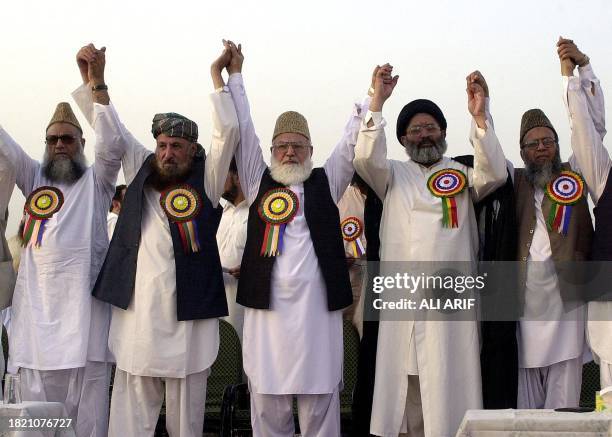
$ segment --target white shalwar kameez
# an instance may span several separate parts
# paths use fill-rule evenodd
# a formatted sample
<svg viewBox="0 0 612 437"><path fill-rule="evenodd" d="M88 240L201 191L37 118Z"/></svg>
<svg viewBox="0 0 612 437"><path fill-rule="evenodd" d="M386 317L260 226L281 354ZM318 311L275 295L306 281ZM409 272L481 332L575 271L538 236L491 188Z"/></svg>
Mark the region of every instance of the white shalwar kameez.
<svg viewBox="0 0 612 437"><path fill-rule="evenodd" d="M603 146L603 139L606 133L604 97L599 81L595 76L590 63L583 67L578 67L579 77L563 77L563 97L568 113L571 130L571 144L576 162L587 184L591 198L596 206L605 188L612 163L608 150ZM595 359L600 366L601 389L612 386L612 319L612 302L594 301L588 303L587 337Z"/></svg>
<svg viewBox="0 0 612 437"><path fill-rule="evenodd" d="M356 171L384 202L380 228L381 262L392 261L407 262L418 261L463 261L472 266L477 260L478 236L476 221L472 202L478 201L505 183L507 175L504 155L491 123L487 120L487 130L478 129L473 122L470 139L474 147L474 169L445 157L429 168L422 166L411 160L405 161L389 160L386 156L385 122L380 112L367 113L358 138L354 163ZM379 327L375 380L370 432L377 436L396 437L401 432L430 437L449 437L455 435L466 410L482 408L481 378L479 354L478 322L474 319L469 321L381 321ZM442 223L442 211L441 200L431 194L427 187L428 178L434 173L445 168L459 169L468 177L469 192L456 196L458 220L458 228L443 228ZM371 119L374 123L372 127L366 127ZM423 421L421 430L418 422Z"/></svg>
<svg viewBox="0 0 612 437"><path fill-rule="evenodd" d="M287 187L299 197L299 209L293 220L286 225L283 240L283 253L277 257L272 271L269 310L245 308L243 343L243 361L251 392L251 420L255 437L293 436L291 400L297 394L300 425L303 437L318 436L332 437L340 435L339 391L342 379L343 344L342 311L329 311L327 307L327 293L319 265L323 260L317 259L304 213L304 189L301 183ZM267 167L254 128L241 74L232 74L228 82L239 118L241 142L236 152L236 158L241 184L249 205L256 199L263 174ZM333 200L337 203L349 183L353 173L352 161L355 142L362 111L356 106L340 141L324 165Z"/></svg>
<svg viewBox="0 0 612 437"><path fill-rule="evenodd" d="M97 139L95 147L95 161L76 182L69 184L52 182L45 177L40 163L29 157L4 130L0 129L0 157L15 168L17 185L26 197L36 188L47 185L56 187L63 193L64 205L46 223L40 248L31 244L23 250L11 310L11 325L9 367L19 369L22 399L32 401L54 401L63 403L70 417L74 419L77 437L106 435L108 419L108 387L111 367L107 362L107 342L109 315L109 305L92 298L91 292L108 246L106 215L113 194L123 149L115 142ZM96 105L92 115L95 127L101 129L113 123L109 107Z"/></svg>
<svg viewBox="0 0 612 437"><path fill-rule="evenodd" d="M176 275L173 246L168 220L159 202L160 193L145 185L143 201L142 227L133 297L126 311L113 306L109 337L109 347L116 359L116 369L111 406L109 436L118 437L128 436L135 437L153 436L164 395L162 388L165 384L166 406L166 427L172 437L200 437L203 429L206 388L206 379L217 354L219 345L218 319L177 321ZM210 153L206 156L204 186L206 194L214 206L218 205L227 173L221 170L228 168L239 138L238 125L232 100L228 92L218 92L210 95L213 111L213 135ZM116 141L124 147L125 153L122 162L126 184L130 184L151 152L138 142L121 123L113 107L109 106L114 122L96 131L102 141ZM78 104L86 116L90 113L90 94L82 89Z"/></svg>
<svg viewBox="0 0 612 437"><path fill-rule="evenodd" d="M363 324L364 287L363 280L365 275L366 261L365 252L360 258L356 259L353 264L349 267L349 272L353 296L353 304L344 311L345 317L348 314L358 332L360 337L362 336ZM362 225L365 226L364 221L365 196L356 185L349 185L338 203L341 222L350 217L355 217L359 219ZM344 241L345 251L347 258L354 258L353 243L348 241ZM364 249L368 248L363 226L361 237L358 237L362 244Z"/></svg>
<svg viewBox="0 0 612 437"><path fill-rule="evenodd" d="M246 242L249 205L245 199L237 205L227 201L224 207L222 216L217 233L217 242L221 264L223 268L223 278L228 306L229 314L225 319L234 327L242 343L244 312L244 308L236 302L238 280L226 271L240 266Z"/></svg>
<svg viewBox="0 0 612 437"><path fill-rule="evenodd" d="M8 164L5 160L0 160L0 310L4 310L10 306L14 289L16 276L13 267L13 262L5 233L6 233L8 205L15 185L15 172L13 166ZM0 342L0 374L4 376L5 364L3 347Z"/></svg>

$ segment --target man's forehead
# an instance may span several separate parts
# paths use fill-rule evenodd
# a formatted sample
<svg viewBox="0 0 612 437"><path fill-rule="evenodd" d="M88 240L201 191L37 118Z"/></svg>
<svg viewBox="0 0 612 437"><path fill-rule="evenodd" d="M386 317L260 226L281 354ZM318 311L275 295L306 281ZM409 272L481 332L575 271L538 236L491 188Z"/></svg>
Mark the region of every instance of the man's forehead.
<svg viewBox="0 0 612 437"><path fill-rule="evenodd" d="M523 141L528 142L535 139L540 139L549 137L554 139L555 135L553 130L547 127L539 126L540 127L535 127L526 132Z"/></svg>
<svg viewBox="0 0 612 437"><path fill-rule="evenodd" d="M69 123L57 122L59 123L54 123L48 127L46 133L52 135L71 134L75 136L81 133L76 127Z"/></svg>
<svg viewBox="0 0 612 437"><path fill-rule="evenodd" d="M298 144L309 145L310 143L308 139L304 136L298 133L282 133L274 137L273 144Z"/></svg>
<svg viewBox="0 0 612 437"><path fill-rule="evenodd" d="M428 124L433 124L439 127L439 123L438 122L431 114L425 113L416 113L411 119L407 127L411 127L415 125Z"/></svg>

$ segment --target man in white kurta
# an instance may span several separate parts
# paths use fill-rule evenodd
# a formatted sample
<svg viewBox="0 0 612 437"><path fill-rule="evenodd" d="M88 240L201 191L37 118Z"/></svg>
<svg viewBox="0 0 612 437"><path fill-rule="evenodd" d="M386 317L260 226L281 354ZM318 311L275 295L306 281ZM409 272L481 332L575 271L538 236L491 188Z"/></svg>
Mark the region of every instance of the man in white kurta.
<svg viewBox="0 0 612 437"><path fill-rule="evenodd" d="M482 77L476 72L468 76L468 105L474 118L470 136L474 149L474 165L473 169L442 155L441 147L438 161L424 165L413 160L401 161L386 159L385 121L381 113L382 105L389 96L398 78L391 78L391 67L387 65L380 69L370 110L366 115L356 144L354 165L358 173L383 201L380 237L380 262L391 261L407 262L418 261L459 261L473 263L477 261L478 237L473 204L506 182L506 167L503 153L491 124L484 116L485 100ZM466 410L482 407L478 327L476 319L468 321L425 321L421 320L381 321L379 327L375 382L370 432L378 436L395 437L400 433L440 437L454 436ZM405 106L408 115L398 126L398 137L406 147L408 135L414 135L413 143L424 142L441 144L445 135L446 122L439 108L431 101L417 100ZM428 190L427 181L437 171L448 168L461 170L466 176L469 188L456 198L458 228L447 228L442 225L443 217L441 201ZM424 107L423 112L411 113L416 107Z"/></svg>
<svg viewBox="0 0 612 437"><path fill-rule="evenodd" d="M571 130L571 144L575 161L580 172L586 181L593 204L597 206L607 184L612 162L608 151L603 144L603 139L606 134L604 96L600 84L587 57L570 41L560 41L559 48L567 48L569 61L573 64L563 72L563 98L568 114ZM589 302L587 327L588 341L595 359L600 364L600 380L602 389L612 386L612 334L612 302ZM574 76L573 71L578 64L578 77Z"/></svg>
<svg viewBox="0 0 612 437"><path fill-rule="evenodd" d="M140 245L138 252L134 292L128 308L124 310L113 306L108 344L116 360L116 368L111 405L109 436L153 437L165 391L166 411L166 427L171 437L200 437L203 429L207 377L218 352L219 342L218 318L177 321L176 273L173 244L167 216L160 204L160 192L148 185L144 187ZM239 139L238 124L232 100L221 78L222 58L217 60L213 81L216 91L210 95L213 120L211 146L204 165L204 188L207 196L216 208L222 193L227 169ZM91 114L103 110L110 114L113 122L95 130L102 142L115 142L124 148L122 164L126 183L130 184L147 158L154 152L146 148L122 125L112 104L105 105L93 104L89 90L85 84L75 92L75 99L88 120L92 122ZM87 46L81 54L88 57Z"/></svg>
<svg viewBox="0 0 612 437"><path fill-rule="evenodd" d="M108 388L111 367L107 364L108 305L91 298L91 291L108 246L106 227L106 215L114 189L123 150L114 143L97 140L94 149L95 156L93 165L86 167L80 178L71 182L59 182L50 178L41 163L29 157L4 129L0 129L0 159L12 166L15 171L17 185L26 198L37 188L45 186L62 191L64 203L45 224L40 244L36 245L33 237L23 251L11 311L11 326L9 367L18 368L21 379L21 393L23 401L54 401L63 403L69 415L74 421L77 436L106 435L108 416ZM60 149L60 144L75 144L82 140L79 134L69 132L67 124L77 127L78 122L66 103L61 105L52 122L47 130L47 145L54 145L58 155L66 152L68 145ZM108 108L97 107L92 120L97 129L112 124Z"/></svg>
<svg viewBox="0 0 612 437"><path fill-rule="evenodd" d="M349 270L351 285L353 292L353 304L343 311L345 319L351 320L361 338L363 327L363 294L362 289L366 263L366 258L367 242L365 237L364 216L366 193L367 188L363 188L363 183L355 182L355 176L352 182L345 191L338 204L340 215L341 224L344 223L349 226L346 230L349 232L355 229L349 223L353 217L357 219L360 227L358 231L359 235L353 240L349 239L354 237L343 234L346 256L349 263Z"/></svg>
<svg viewBox="0 0 612 437"><path fill-rule="evenodd" d="M14 289L16 277L10 250L6 237L6 229L8 214L8 206L15 184L15 175L14 168L4 160L0 160L0 311L10 306ZM0 343L0 372L4 376L5 365L3 349Z"/></svg>
<svg viewBox="0 0 612 437"><path fill-rule="evenodd" d="M221 219L217 233L217 241L221 263L223 270L223 277L228 305L229 314L225 319L233 326L242 342L244 314L244 308L236 302L236 298L240 269L240 265L246 241L249 208L241 188L235 162L233 161L228 174L223 195L225 202Z"/></svg>
<svg viewBox="0 0 612 437"><path fill-rule="evenodd" d="M291 184L282 183L297 195L299 208L293 220L286 225L283 237L283 251L277 258L272 269L269 310L245 308L243 343L243 360L251 395L251 420L255 437L286 437L294 435L292 404L293 395L297 396L300 429L303 436L340 436L339 392L341 388L343 351L342 311L328 311L327 292L319 264L326 261L317 259L304 212L304 181L307 175L301 181ZM239 64L239 68L230 71L229 85L239 118L241 141L236 153L236 158L241 184L249 206L256 200L263 175L267 168L253 124ZM352 163L353 151L360 119L361 108L357 105L346 126L341 140L323 166L329 182L332 199L336 205L349 183L353 173ZM300 144L286 149L287 153L310 153L309 147ZM308 139L297 133L288 133L304 143ZM302 121L300 125L304 128L305 118L293 112Z"/></svg>

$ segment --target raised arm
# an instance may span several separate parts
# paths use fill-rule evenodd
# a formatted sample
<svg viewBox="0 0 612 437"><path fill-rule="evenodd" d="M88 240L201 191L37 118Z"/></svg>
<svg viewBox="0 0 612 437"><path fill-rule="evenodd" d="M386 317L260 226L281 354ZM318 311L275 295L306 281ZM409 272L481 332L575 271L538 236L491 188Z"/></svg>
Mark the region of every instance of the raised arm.
<svg viewBox="0 0 612 437"><path fill-rule="evenodd" d="M384 199L387 188L391 175L391 167L386 154L386 141L384 129L386 123L382 116L382 109L386 101L390 96L399 78L398 76L392 77L393 66L386 64L381 67L376 67L373 74L374 90L372 100L368 110L361 124L356 143L353 164L356 171L375 192L379 198Z"/></svg>
<svg viewBox="0 0 612 437"><path fill-rule="evenodd" d="M506 161L501 146L493 128L492 117L487 114L488 110L489 90L483 75L477 70L466 77L466 88L468 100L468 110L473 117L470 135L470 141L474 148L474 167L472 175L472 183L473 201L479 201L504 184L507 179Z"/></svg>
<svg viewBox="0 0 612 437"><path fill-rule="evenodd" d="M240 138L238 119L231 96L223 80L221 73L229 64L231 57L230 49L226 47L221 55L211 66L211 74L215 91L210 96L213 109L212 113L213 125L211 147L205 163L205 176L204 185L207 196L215 207L218 205L224 186L230 164Z"/></svg>
<svg viewBox="0 0 612 437"><path fill-rule="evenodd" d="M26 197L32 191L35 177L40 167L40 163L29 156L0 125L0 182L2 186L1 190L8 193L9 199L15 183ZM5 214L2 210L0 213Z"/></svg>
<svg viewBox="0 0 612 437"><path fill-rule="evenodd" d="M256 134L250 112L250 108L241 73L242 69L243 57L240 45L236 46L232 44L232 59L228 67L229 78L228 83L239 122L240 136L240 142L235 154L239 177L243 191L249 205L254 201L257 195L262 176L267 167L263 157L259 139Z"/></svg>
<svg viewBox="0 0 612 437"><path fill-rule="evenodd" d="M143 146L125 127L121 122L114 107L110 101L108 90L104 82L105 48L98 50L91 44L80 49L77 55L77 61L83 84L72 93L73 98L90 125L96 131L96 172L103 176L109 182L112 178L112 173L115 172L115 180L119 169L117 159L121 160L127 185L131 182L148 156L153 152Z"/></svg>
<svg viewBox="0 0 612 437"><path fill-rule="evenodd" d="M569 162L577 167L585 179L594 203L597 203L605 187L612 163L608 150L603 145L603 136L605 132L605 127L601 132L602 121L597 119L589 104L593 88L583 85L581 78L572 75L576 65L574 58L579 58L574 50L575 45L569 40L561 40L558 44L558 52L561 64L561 70L563 78L563 98L568 114L571 132L571 144L573 155ZM601 102L603 102L603 93L597 82L597 91L601 93ZM600 129L596 128L596 123L600 124Z"/></svg>

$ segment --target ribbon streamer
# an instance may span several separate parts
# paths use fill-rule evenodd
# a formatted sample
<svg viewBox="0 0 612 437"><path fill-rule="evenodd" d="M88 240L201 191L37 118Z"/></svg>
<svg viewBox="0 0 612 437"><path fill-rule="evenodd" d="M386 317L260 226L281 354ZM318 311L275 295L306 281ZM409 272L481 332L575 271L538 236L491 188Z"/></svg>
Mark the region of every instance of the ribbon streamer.
<svg viewBox="0 0 612 437"><path fill-rule="evenodd" d="M285 230L287 224L292 221L299 207L299 201L297 195L289 189L285 188L274 188L265 193L258 207L258 212L261 218L266 224L260 254L261 256L274 257L281 254L283 246L283 237Z"/></svg>
<svg viewBox="0 0 612 437"><path fill-rule="evenodd" d="M202 201L200 196L194 188L186 184L182 184L173 187L163 192L160 197L160 205L173 225L177 226L183 248L185 254L200 252L201 248L197 227L196 219L201 209Z"/></svg>

